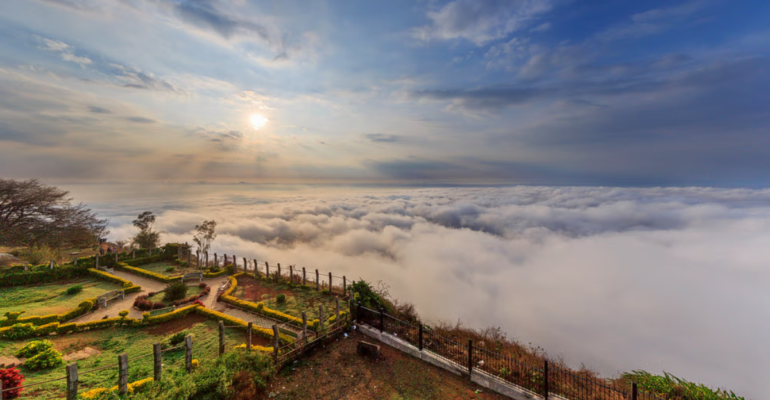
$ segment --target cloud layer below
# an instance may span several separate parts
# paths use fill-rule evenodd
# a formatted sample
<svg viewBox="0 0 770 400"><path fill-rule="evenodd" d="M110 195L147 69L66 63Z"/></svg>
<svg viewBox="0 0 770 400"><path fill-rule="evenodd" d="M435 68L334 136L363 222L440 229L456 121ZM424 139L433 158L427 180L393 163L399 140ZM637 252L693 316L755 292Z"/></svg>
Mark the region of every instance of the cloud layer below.
<svg viewBox="0 0 770 400"><path fill-rule="evenodd" d="M691 188L622 189L618 188L556 187L402 189L237 185L110 186L71 186L74 195L112 217L112 239L125 238L135 233L129 222L139 211L152 210L160 215L156 226L166 232L165 240L191 242L191 228L204 219L217 219L219 234L212 251L333 272L353 279L386 280L394 297L415 303L421 314L431 320L461 320L476 327L501 326L511 337L543 347L552 355L562 355L572 366L586 365L608 375L632 369L664 370L695 381L728 388L746 396L757 396L770 390L765 378L770 372L770 363L761 350L769 347L770 322L762 316L770 306L770 273L766 267L766 245L770 240L770 190Z"/></svg>

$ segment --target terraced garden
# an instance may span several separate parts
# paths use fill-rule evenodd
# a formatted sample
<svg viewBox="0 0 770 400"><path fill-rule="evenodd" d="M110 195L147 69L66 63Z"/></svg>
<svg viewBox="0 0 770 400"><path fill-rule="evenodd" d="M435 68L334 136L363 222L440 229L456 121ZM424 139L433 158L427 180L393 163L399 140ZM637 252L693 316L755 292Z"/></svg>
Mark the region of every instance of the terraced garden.
<svg viewBox="0 0 770 400"><path fill-rule="evenodd" d="M161 291L146 299L155 303L160 302L166 304L166 303L170 304L172 301L164 301L165 292ZM185 297L188 298L195 295L201 293L202 289L197 285L188 285L188 289L187 293Z"/></svg>
<svg viewBox="0 0 770 400"><path fill-rule="evenodd" d="M94 278L78 278L34 286L24 286L0 288L0 316L10 311L26 311L22 316L57 314L66 312L77 307L79 303L88 298L95 298L111 290L122 289L120 285ZM83 289L75 294L67 294L67 290L78 285Z"/></svg>
<svg viewBox="0 0 770 400"><path fill-rule="evenodd" d="M201 270L193 266L191 267L185 267L171 262L165 261L160 261L162 262L157 262L143 265L136 267L162 275L170 276L183 275L181 274L192 272L198 272Z"/></svg>
<svg viewBox="0 0 770 400"><path fill-rule="evenodd" d="M255 303L262 302L265 307L288 314L301 319L302 310L306 312L308 320L318 319L319 315L318 311L319 305L323 305L325 318L328 318L336 312L336 306L335 297L305 286L290 285L286 282L267 281L263 279L257 280L249 276L240 276L237 280L238 284L232 296L242 300L250 301ZM340 312L350 311L346 301L340 301ZM285 302L280 302L276 299L282 293L285 297Z"/></svg>

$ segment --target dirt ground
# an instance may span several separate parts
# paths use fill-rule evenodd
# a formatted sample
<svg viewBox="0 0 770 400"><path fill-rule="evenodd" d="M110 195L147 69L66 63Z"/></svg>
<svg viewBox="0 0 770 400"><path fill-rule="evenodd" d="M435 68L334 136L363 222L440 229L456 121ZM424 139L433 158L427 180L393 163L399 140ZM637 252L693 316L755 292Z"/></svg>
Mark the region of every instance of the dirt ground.
<svg viewBox="0 0 770 400"><path fill-rule="evenodd" d="M262 301L262 296L266 294L271 297L275 297L279 294L284 294L287 296L293 296L294 292L289 289L278 289L260 285L258 281L250 277L242 276L238 278L238 286L243 287L244 291L243 298L250 301L257 302Z"/></svg>
<svg viewBox="0 0 770 400"><path fill-rule="evenodd" d="M279 373L270 383L266 392L260 399L386 399L390 400L407 399L507 399L507 398L476 385L464 378L426 363L381 343L377 342L381 347L382 356L380 360L372 360L359 356L356 352L357 340L373 340L354 331L348 338L340 338L289 366Z"/></svg>

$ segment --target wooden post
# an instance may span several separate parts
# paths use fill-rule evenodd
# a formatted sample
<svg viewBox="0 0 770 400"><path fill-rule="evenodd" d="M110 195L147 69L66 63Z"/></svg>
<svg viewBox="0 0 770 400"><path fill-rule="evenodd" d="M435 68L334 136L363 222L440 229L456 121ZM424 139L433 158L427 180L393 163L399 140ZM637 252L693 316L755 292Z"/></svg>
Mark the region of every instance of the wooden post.
<svg viewBox="0 0 770 400"><path fill-rule="evenodd" d="M343 275L343 296L347 295L347 289L346 276Z"/></svg>
<svg viewBox="0 0 770 400"><path fill-rule="evenodd" d="M293 265L290 265L289 268L289 272L290 272L289 276L289 280L290 284L293 284Z"/></svg>
<svg viewBox="0 0 770 400"><path fill-rule="evenodd" d="M632 382L632 399L630 400L638 400L638 389L637 384L636 382Z"/></svg>
<svg viewBox="0 0 770 400"><path fill-rule="evenodd" d="M302 313L303 327L303 337L307 338L307 317L306 312L303 311Z"/></svg>
<svg viewBox="0 0 770 400"><path fill-rule="evenodd" d="M277 263L277 268L278 274L277 272L276 282L279 282L281 278L281 267L280 263Z"/></svg>
<svg viewBox="0 0 770 400"><path fill-rule="evenodd" d="M228 258L227 254L224 254L223 257L223 268L226 268L228 263Z"/></svg>
<svg viewBox="0 0 770 400"><path fill-rule="evenodd" d="M219 354L220 356L224 354L225 350L225 328L224 323L221 319L219 322Z"/></svg>
<svg viewBox="0 0 770 400"><path fill-rule="evenodd" d="M253 324L252 322L248 322L247 331L247 350L251 350L252 344L252 336Z"/></svg>
<svg viewBox="0 0 770 400"><path fill-rule="evenodd" d="M161 382L162 366L162 359L161 344L157 343L153 345L154 363L154 382Z"/></svg>
<svg viewBox="0 0 770 400"><path fill-rule="evenodd" d="M259 279L258 266L257 260L255 258L254 261L254 280Z"/></svg>
<svg viewBox="0 0 770 400"><path fill-rule="evenodd" d="M128 388L127 389L128 381L128 357L127 353L123 353L118 356L119 372L119 394L124 396L127 392Z"/></svg>
<svg viewBox="0 0 770 400"><path fill-rule="evenodd" d="M118 254L117 249L114 254L115 254L115 261L117 264L118 260Z"/></svg>
<svg viewBox="0 0 770 400"><path fill-rule="evenodd" d="M307 285L306 284L306 270L304 266L302 269L303 278L302 283L303 286Z"/></svg>
<svg viewBox="0 0 770 400"><path fill-rule="evenodd" d="M78 374L77 363L71 363L66 366L66 380L67 384L66 395L67 400L77 400L78 384Z"/></svg>
<svg viewBox="0 0 770 400"><path fill-rule="evenodd" d="M318 269L316 269L316 287L317 291L320 291L320 277Z"/></svg>
<svg viewBox="0 0 770 400"><path fill-rule="evenodd" d="M274 354L275 360L277 361L278 354L280 346L279 335L280 335L278 325L274 323L273 328L274 338L273 342Z"/></svg>
<svg viewBox="0 0 770 400"><path fill-rule="evenodd" d="M340 305L339 298L337 297L335 297L336 303L336 317L335 322L339 323L340 319Z"/></svg>
<svg viewBox="0 0 770 400"><path fill-rule="evenodd" d="M266 268L266 274L265 276L268 281L269 279L269 264L266 260L265 262Z"/></svg>
<svg viewBox="0 0 770 400"><path fill-rule="evenodd" d="M208 268L209 266L209 254L207 250L205 253L205 268Z"/></svg>
<svg viewBox="0 0 770 400"><path fill-rule="evenodd" d="M247 272L248 266L247 260L244 256L243 259L244 272Z"/></svg>
<svg viewBox="0 0 770 400"><path fill-rule="evenodd" d="M95 260L95 269L98 269L99 267L99 256L97 253Z"/></svg>
<svg viewBox="0 0 770 400"><path fill-rule="evenodd" d="M324 315L324 310L323 305L319 305L319 326L318 330L321 331L323 328L325 320Z"/></svg>
<svg viewBox="0 0 770 400"><path fill-rule="evenodd" d="M218 257L217 253L214 253L214 263L217 268L218 266Z"/></svg>
<svg viewBox="0 0 770 400"><path fill-rule="evenodd" d="M332 274L333 273L329 272L329 289L330 295L332 292Z"/></svg>
<svg viewBox="0 0 770 400"><path fill-rule="evenodd" d="M232 259L233 264L234 268L233 270L235 274L236 272L237 274L237 267L238 269L237 262L237 258L235 254L233 254Z"/></svg>
<svg viewBox="0 0 770 400"><path fill-rule="evenodd" d="M185 361L186 369L188 373L192 372L192 359L193 355L192 352L193 348L192 343L192 338L189 334L185 338Z"/></svg>
<svg viewBox="0 0 770 400"><path fill-rule="evenodd" d="M380 329L381 333L384 332L384 313L382 307L379 308L380 324Z"/></svg>

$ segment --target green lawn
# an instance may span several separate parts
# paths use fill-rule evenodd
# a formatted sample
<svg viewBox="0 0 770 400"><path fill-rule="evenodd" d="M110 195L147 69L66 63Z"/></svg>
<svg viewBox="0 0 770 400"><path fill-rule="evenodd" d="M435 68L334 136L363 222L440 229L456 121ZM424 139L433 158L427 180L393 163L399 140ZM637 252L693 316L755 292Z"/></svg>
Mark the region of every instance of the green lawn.
<svg viewBox="0 0 770 400"><path fill-rule="evenodd" d="M186 273L192 272L196 272L200 271L197 267L183 267L164 261L155 263L147 264L136 267L160 274L164 275L173 276L180 275ZM173 271L168 271L166 270L171 267L173 267Z"/></svg>
<svg viewBox="0 0 770 400"><path fill-rule="evenodd" d="M286 303L280 303L277 302L275 293L263 293L256 299L244 295L247 290L241 282L254 282L252 278L248 277L238 277L239 283L233 295L238 298L256 302L262 301L266 307L300 318L302 311L305 311L309 321L318 318L318 311L319 305L323 305L325 318L327 319L336 312L336 303L334 297L329 295L324 295L312 288L299 286L290 287L287 283L277 283L270 281L260 280L256 283L271 292L282 291L290 291L286 295ZM340 300L340 312L350 310L346 301Z"/></svg>
<svg viewBox="0 0 770 400"><path fill-rule="evenodd" d="M217 324L211 321L194 322L192 326L181 327L177 321L171 322L176 328L163 333L149 333L164 325L139 330L130 328L117 328L50 337L56 349L65 354L80 350L87 346L100 350L101 354L77 361L79 373L79 393L98 387L111 387L118 384L118 370L117 366L91 373L86 371L118 363L118 354L127 353L129 360L129 383L153 376L153 356L137 358L152 353L152 344L166 340L176 331L186 330L193 336L193 358L198 359L202 367L216 359L218 348ZM22 398L33 398L41 400L64 398L66 386L65 379L33 387L22 393ZM66 376L65 367L61 365L52 369L43 371L30 371L22 366L21 372L26 378L24 386ZM163 353L163 374L184 373L184 349ZM234 346L244 342L243 332L235 329L226 329L226 347L229 352ZM26 340L17 342L0 342L0 354L5 355L13 354L30 341Z"/></svg>
<svg viewBox="0 0 770 400"><path fill-rule="evenodd" d="M186 298L199 294L201 292L201 288L196 284L194 285L188 285L188 290ZM149 301L156 302L160 302L165 304L166 302L162 301L165 294L164 292L159 292L153 296L148 298Z"/></svg>
<svg viewBox="0 0 770 400"><path fill-rule="evenodd" d="M4 288L0 288L0 316L9 311L27 311L21 317L28 316L64 313L77 307L79 303L88 298L94 298L109 291L122 288L118 285L93 278L76 278L63 282L44 284L36 286L24 286ZM84 288L80 293L73 295L64 294L67 289L78 284Z"/></svg>

